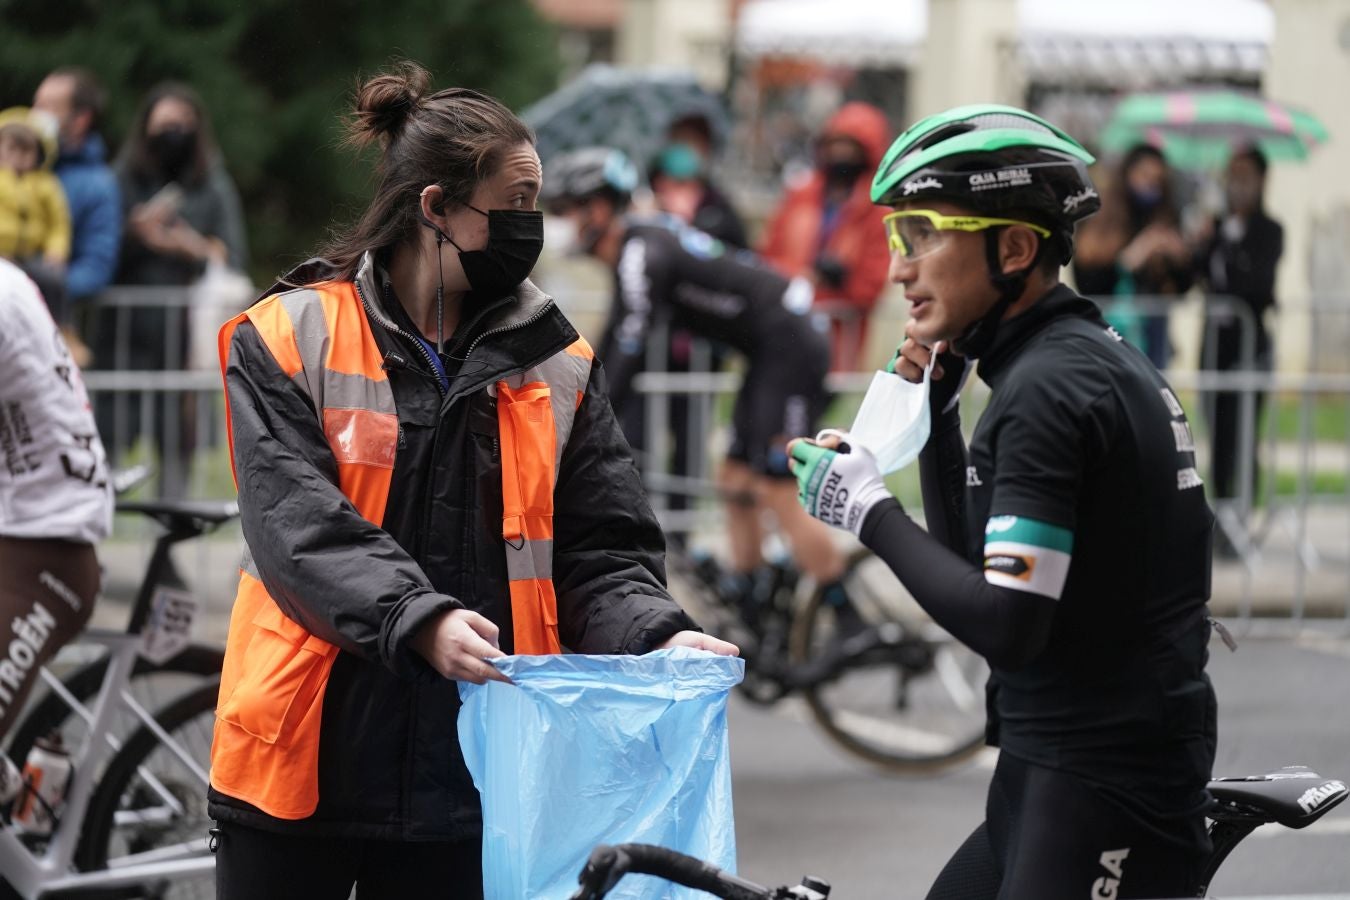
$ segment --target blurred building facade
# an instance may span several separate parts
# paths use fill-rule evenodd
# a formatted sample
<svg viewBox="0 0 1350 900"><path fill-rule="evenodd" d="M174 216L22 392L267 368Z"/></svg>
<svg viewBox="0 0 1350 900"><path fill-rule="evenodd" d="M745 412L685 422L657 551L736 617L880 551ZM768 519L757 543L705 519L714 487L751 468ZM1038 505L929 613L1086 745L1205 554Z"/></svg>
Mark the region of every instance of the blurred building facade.
<svg viewBox="0 0 1350 900"><path fill-rule="evenodd" d="M1326 124L1332 140L1314 150L1308 162L1273 167L1268 194L1269 209L1286 225L1286 249L1277 287L1283 316L1278 357L1282 365L1301 365L1311 354L1323 366L1350 366L1350 354L1334 352L1350 339L1350 177L1350 108L1339 95L1350 80L1350 0L1132 0L1128 3L1086 3L1081 0L533 0L539 8L561 25L578 66L588 62L689 68L710 88L726 90L735 125L725 164L751 218L767 210L784 178L811 164L811 136L841 103L858 98L883 108L897 133L924 115L961 103L1000 102L1031 107L1092 145L1117 100L1129 92L1212 84L1248 88L1310 111ZM1346 313L1315 326L1309 314L1314 305L1337 307Z"/></svg>

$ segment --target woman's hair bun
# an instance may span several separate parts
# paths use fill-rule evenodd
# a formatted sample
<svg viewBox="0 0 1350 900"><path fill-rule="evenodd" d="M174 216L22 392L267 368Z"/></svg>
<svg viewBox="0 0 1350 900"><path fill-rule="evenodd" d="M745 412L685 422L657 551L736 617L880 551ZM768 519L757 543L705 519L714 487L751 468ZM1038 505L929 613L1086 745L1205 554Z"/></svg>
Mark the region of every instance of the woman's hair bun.
<svg viewBox="0 0 1350 900"><path fill-rule="evenodd" d="M392 70L373 77L360 86L356 96L354 116L350 126L349 140L358 145L364 145L377 139L387 142L399 134L424 94L431 80L430 74L415 62L403 61L394 65Z"/></svg>

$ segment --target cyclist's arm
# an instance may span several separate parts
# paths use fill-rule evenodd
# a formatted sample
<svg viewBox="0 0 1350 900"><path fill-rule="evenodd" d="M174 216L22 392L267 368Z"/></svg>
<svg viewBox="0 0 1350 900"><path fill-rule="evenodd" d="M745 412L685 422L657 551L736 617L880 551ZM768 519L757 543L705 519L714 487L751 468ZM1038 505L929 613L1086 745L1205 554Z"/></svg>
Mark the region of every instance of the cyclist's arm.
<svg viewBox="0 0 1350 900"><path fill-rule="evenodd" d="M1101 382L1084 369L1084 360L1054 366L1058 378L1026 377L1020 384L1007 386L1000 418L989 424L997 454L994 473L982 473L993 480L982 566L976 566L917 526L892 498L871 510L861 532L862 541L887 562L934 620L997 666L1012 669L1033 660L1046 645L1056 607L1068 575L1081 479L1087 461L1112 441L1110 393L1086 394Z"/></svg>
<svg viewBox="0 0 1350 900"><path fill-rule="evenodd" d="M561 642L574 651L590 653L645 652L680 631L698 629L693 620L672 600L665 587L664 537L646 499L631 453L605 395L605 371L597 362L592 371L563 454L555 494L554 543L553 563Z"/></svg>
<svg viewBox="0 0 1350 900"><path fill-rule="evenodd" d="M1048 638L1058 597L1000 586L987 580L986 572L955 552L916 524L894 498L881 502L869 512L861 533L862 542L887 564L936 623L1001 669L1014 669L1026 665L1042 651Z"/></svg>
<svg viewBox="0 0 1350 900"><path fill-rule="evenodd" d="M665 267L659 264L657 246L642 237L632 237L623 245L617 269L617 299L603 346L603 361L609 375L610 399L615 409L623 409L632 399L632 381L644 368L648 333L655 305L663 302L669 288L664 282Z"/></svg>
<svg viewBox="0 0 1350 900"><path fill-rule="evenodd" d="M283 612L311 633L349 653L383 664L403 677L426 677L433 671L407 643L437 613L461 606L457 600L434 591L423 571L390 534L363 517L339 489L337 465L309 398L284 374L251 324L245 321L234 332L225 373L229 421L243 533L262 582Z"/></svg>
<svg viewBox="0 0 1350 900"><path fill-rule="evenodd" d="M968 460L958 409L954 408L946 413L934 414L932 435L919 456L919 469L925 522L929 533L949 549L963 557L968 555L967 543L968 537L965 495Z"/></svg>

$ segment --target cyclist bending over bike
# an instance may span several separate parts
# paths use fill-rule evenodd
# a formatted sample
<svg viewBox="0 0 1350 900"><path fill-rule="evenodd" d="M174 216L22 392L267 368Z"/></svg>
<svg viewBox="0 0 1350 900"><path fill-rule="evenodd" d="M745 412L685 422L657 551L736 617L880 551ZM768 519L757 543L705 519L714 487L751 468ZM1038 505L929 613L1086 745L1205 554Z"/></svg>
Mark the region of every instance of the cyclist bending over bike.
<svg viewBox="0 0 1350 900"><path fill-rule="evenodd" d="M621 421L632 422L631 405L642 402L633 389L633 378L645 368L647 334L654 318L664 318L673 326L731 347L746 356L748 367L734 407L730 447L718 479L727 500L732 566L741 590L748 591L755 571L762 563L761 507L771 509L787 537L798 566L823 586L837 585L845 560L827 530L800 510L786 455L786 441L811 432L828 399L823 383L829 368L828 342L809 314L813 291L805 280L787 280L746 251L729 252L721 242L667 214L637 215L627 211L637 180L637 170L620 150L597 147L574 151L554 160L546 174L542 200L548 209L571 220L577 231L575 250L600 260L615 271L613 311L598 353L608 373L611 401ZM641 435L628 434L630 443L641 445Z"/></svg>
<svg viewBox="0 0 1350 900"><path fill-rule="evenodd" d="M105 453L96 429L81 376L36 285L15 265L0 259L0 443L0 622L4 622L0 653L0 739L18 716L43 664L82 629L91 614L101 580L94 545L111 531L112 494ZM0 805L13 801L22 783L13 762L0 753Z"/></svg>
<svg viewBox="0 0 1350 900"><path fill-rule="evenodd" d="M919 461L927 532L917 526L886 490L870 454L843 441L794 443L790 448L807 510L835 525L847 523L891 568L935 621L990 660L988 742L1001 748L982 824L949 861L928 897L1051 900L1055 898L1184 896L1194 889L1208 846L1203 817L1215 745L1216 700L1206 672L1212 516L1200 487L1189 426L1175 395L1149 360L1106 325L1095 306L1058 282L1058 269L1071 258L1073 226L1100 206L1085 167L1094 159L1068 135L1033 115L1010 107L972 105L924 119L897 139L874 176L872 200L895 209L887 216L892 280L903 285L912 309L895 371L917 382L932 352L939 352L929 399L933 430ZM975 361L992 394L967 453L957 416L960 386Z"/></svg>

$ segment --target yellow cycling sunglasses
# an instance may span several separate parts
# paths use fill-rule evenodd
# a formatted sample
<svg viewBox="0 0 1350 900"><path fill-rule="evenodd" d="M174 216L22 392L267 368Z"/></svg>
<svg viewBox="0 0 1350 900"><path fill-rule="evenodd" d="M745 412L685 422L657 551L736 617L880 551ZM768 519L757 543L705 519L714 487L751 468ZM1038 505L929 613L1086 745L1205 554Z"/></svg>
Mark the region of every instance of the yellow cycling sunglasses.
<svg viewBox="0 0 1350 900"><path fill-rule="evenodd" d="M943 244L943 232L952 231L975 232L998 226L1019 225L1029 228L1043 238L1049 238L1052 232L1041 226L1021 220L964 215L945 215L933 210L918 209L897 211L887 214L884 219L890 251L899 250L909 260L917 259L937 251Z"/></svg>

